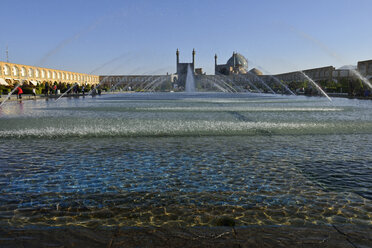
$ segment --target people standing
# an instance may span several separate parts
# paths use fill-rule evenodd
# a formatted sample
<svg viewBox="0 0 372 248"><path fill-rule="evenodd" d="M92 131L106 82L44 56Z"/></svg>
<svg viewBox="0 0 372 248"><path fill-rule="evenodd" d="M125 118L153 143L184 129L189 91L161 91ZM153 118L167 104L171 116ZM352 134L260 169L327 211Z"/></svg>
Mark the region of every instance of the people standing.
<svg viewBox="0 0 372 248"><path fill-rule="evenodd" d="M17 95L17 99L22 99L22 97L23 91L21 87L18 87L17 90L18 90Z"/></svg>
<svg viewBox="0 0 372 248"><path fill-rule="evenodd" d="M46 81L45 86L45 96L48 96L49 90L49 85Z"/></svg>
<svg viewBox="0 0 372 248"><path fill-rule="evenodd" d="M86 87L82 86L82 91L83 97L85 94L85 88Z"/></svg>
<svg viewBox="0 0 372 248"><path fill-rule="evenodd" d="M32 89L32 94L35 98L36 100L36 90L34 86Z"/></svg>

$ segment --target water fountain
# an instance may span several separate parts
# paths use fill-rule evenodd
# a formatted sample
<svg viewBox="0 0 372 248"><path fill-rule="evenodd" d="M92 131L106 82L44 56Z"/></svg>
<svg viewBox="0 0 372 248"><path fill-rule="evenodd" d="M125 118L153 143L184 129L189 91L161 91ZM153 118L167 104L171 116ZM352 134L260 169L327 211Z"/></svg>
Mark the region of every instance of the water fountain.
<svg viewBox="0 0 372 248"><path fill-rule="evenodd" d="M163 228L202 226L214 226L217 219L229 213L236 226L266 228L271 226L282 227L315 225L316 229L331 225L346 224L352 228L370 225L369 210L372 206L370 175L372 156L368 149L372 146L372 108L367 101L343 99L334 99L332 106L316 98L284 96L274 97L263 94L235 93L218 79L212 85L224 92L213 92L193 94L184 91L176 94L144 93L106 94L96 101L77 99L51 104L45 101L24 101L23 107L26 111L21 112L19 104L10 102L0 113L0 150L7 152L0 157L0 183L2 190L0 201L0 224L4 227L23 231L25 238L28 231L38 227L49 230L88 228L107 229L121 226L125 229L159 226ZM149 83L148 90L153 89L162 79ZM199 218L189 218L197 213Z"/></svg>
<svg viewBox="0 0 372 248"><path fill-rule="evenodd" d="M186 80L185 87L185 92L190 93L192 93L196 91L194 75L192 74L194 74L191 68L191 67L189 63L187 70Z"/></svg>
<svg viewBox="0 0 372 248"><path fill-rule="evenodd" d="M231 84L226 83L226 85L228 85L233 91L234 92L244 92L244 91L240 86L236 85L236 83L230 78L226 76L222 75L217 75L217 77L223 81L226 81L230 83Z"/></svg>
<svg viewBox="0 0 372 248"><path fill-rule="evenodd" d="M155 85L155 88L158 84L158 83L162 81L162 78L160 77L158 77L152 80L148 83L147 83L145 87L143 87L143 91L152 91L149 89L152 89Z"/></svg>
<svg viewBox="0 0 372 248"><path fill-rule="evenodd" d="M211 86L221 91L221 92L228 93L226 92L231 92L230 90L222 86L214 80L210 79L212 78L204 77L202 81L202 82L204 81L208 82Z"/></svg>
<svg viewBox="0 0 372 248"><path fill-rule="evenodd" d="M352 73L358 77L367 87L368 85L368 88L372 90L372 85L367 78L365 78L362 74L361 76L360 72L354 69L351 69Z"/></svg>
<svg viewBox="0 0 372 248"><path fill-rule="evenodd" d="M18 83L11 92L9 92L5 99L0 103L0 108L4 103L5 105L5 103L17 89L20 85L20 83Z"/></svg>
<svg viewBox="0 0 372 248"><path fill-rule="evenodd" d="M299 72L316 87L316 89L320 91L321 93L322 94L330 101L332 102L332 99L323 91L319 85L306 74L302 71Z"/></svg>
<svg viewBox="0 0 372 248"><path fill-rule="evenodd" d="M162 76L161 78L160 76L160 81L155 84L151 87L150 87L149 91L151 92L155 92L155 89L160 86L167 82L168 81L168 77L166 76Z"/></svg>
<svg viewBox="0 0 372 248"><path fill-rule="evenodd" d="M324 51L330 56L338 61L343 64L345 64L345 62L343 58L339 55L333 51L326 45L308 34L307 34L302 31L297 30L293 27L290 27L290 30L294 32L301 37L304 38L320 48L320 49ZM350 71L357 77L370 89L372 89L372 85L368 79L362 75L361 75L359 71L353 68L350 68Z"/></svg>
<svg viewBox="0 0 372 248"><path fill-rule="evenodd" d="M300 96L275 96L242 92L231 78L223 76L204 77L204 81L223 92L188 94L196 91L194 74L189 64L187 71L185 91L173 94L153 93L106 94L96 101L77 99L50 104L46 101L26 102L22 105L11 103L0 114L0 150L7 152L0 157L0 183L2 190L0 200L0 223L3 227L24 232L18 239L29 238L27 231L37 227L46 230L92 228L99 231L121 227L126 230L142 227L183 228L215 226L221 216L228 215L236 226L265 228L280 227L313 226L317 229L341 224L352 228L370 226L371 220L369 211L372 207L371 178L372 112L370 104L359 100L335 99L331 107L326 101ZM144 91L153 91L167 79L163 77L150 77L141 84ZM331 100L312 79L302 72L303 76ZM260 93L258 88L247 78L247 82ZM275 93L264 81L260 84Z"/></svg>
<svg viewBox="0 0 372 248"><path fill-rule="evenodd" d="M286 89L286 92L287 90L290 94L295 95L295 93L289 89L286 85L282 83L279 79L272 75L269 75L270 79L271 78L280 85Z"/></svg>
<svg viewBox="0 0 372 248"><path fill-rule="evenodd" d="M257 80L258 78L258 81L268 89L272 94L277 94L270 88L272 87L270 87L260 78L255 74L249 71L247 73L254 76Z"/></svg>
<svg viewBox="0 0 372 248"><path fill-rule="evenodd" d="M228 81L224 79L226 78L222 78L218 75L213 78L222 85L226 86L224 87L226 88L230 91L228 92L236 93L238 92L234 87L227 82L225 81Z"/></svg>
<svg viewBox="0 0 372 248"><path fill-rule="evenodd" d="M76 83L72 85L64 92L64 93L59 96L56 100L57 101L67 94L69 92L76 86L78 86L78 84Z"/></svg>
<svg viewBox="0 0 372 248"><path fill-rule="evenodd" d="M262 91L255 86L254 83L251 82L249 78L245 77L241 76L243 75L238 75L239 78L245 82L247 82L249 85L251 87L257 91L258 93L262 93Z"/></svg>

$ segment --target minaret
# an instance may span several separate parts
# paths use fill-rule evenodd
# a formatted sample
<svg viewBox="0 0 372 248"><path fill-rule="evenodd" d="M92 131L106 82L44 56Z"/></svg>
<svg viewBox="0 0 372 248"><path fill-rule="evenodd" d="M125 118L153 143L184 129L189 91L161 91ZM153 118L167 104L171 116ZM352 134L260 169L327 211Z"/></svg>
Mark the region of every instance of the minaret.
<svg viewBox="0 0 372 248"><path fill-rule="evenodd" d="M214 57L215 59L215 75L217 71L217 55L216 53Z"/></svg>
<svg viewBox="0 0 372 248"><path fill-rule="evenodd" d="M236 63L235 65L236 59L236 54L237 53L233 52L233 62L234 70L236 65Z"/></svg>
<svg viewBox="0 0 372 248"><path fill-rule="evenodd" d="M194 69L195 67L195 49L193 49L192 54L192 62Z"/></svg>
<svg viewBox="0 0 372 248"><path fill-rule="evenodd" d="M177 66L179 63L179 50L177 47L176 56Z"/></svg>

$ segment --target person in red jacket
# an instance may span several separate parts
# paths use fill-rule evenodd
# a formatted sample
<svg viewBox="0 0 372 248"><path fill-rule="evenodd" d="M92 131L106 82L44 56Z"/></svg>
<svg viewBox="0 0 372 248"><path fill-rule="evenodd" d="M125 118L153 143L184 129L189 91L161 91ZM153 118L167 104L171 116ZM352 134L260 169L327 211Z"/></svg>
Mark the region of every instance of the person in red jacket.
<svg viewBox="0 0 372 248"><path fill-rule="evenodd" d="M17 94L17 98L19 99L23 99L22 98L23 91L21 87L18 87L17 90L18 90Z"/></svg>

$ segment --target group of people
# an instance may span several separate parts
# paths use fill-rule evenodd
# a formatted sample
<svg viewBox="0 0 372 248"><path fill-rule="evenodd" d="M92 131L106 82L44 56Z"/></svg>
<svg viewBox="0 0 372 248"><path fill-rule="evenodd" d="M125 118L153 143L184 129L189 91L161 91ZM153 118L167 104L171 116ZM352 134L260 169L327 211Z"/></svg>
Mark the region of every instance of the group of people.
<svg viewBox="0 0 372 248"><path fill-rule="evenodd" d="M55 95L60 94L60 88L59 90L56 84L51 86L48 86L50 85L46 83L44 88L45 96L46 96L50 95L55 94ZM85 86L82 86L80 91L78 84L74 84L70 90L71 85L67 85L67 89L69 90L68 94L72 93L75 94L79 94L81 92L84 96L85 94Z"/></svg>
<svg viewBox="0 0 372 248"><path fill-rule="evenodd" d="M45 96L52 95L52 94L57 95L58 92L57 85L48 86L50 85L46 83L45 86Z"/></svg>
<svg viewBox="0 0 372 248"><path fill-rule="evenodd" d="M50 86L47 84L45 84L45 96L51 95L54 94L56 95L59 94L59 90L57 87L57 85ZM23 90L21 86L18 86L16 90L17 94L17 99L22 99ZM79 88L77 84L72 87L71 92L75 93L73 94L78 94L79 92ZM101 95L101 89L97 88L99 89L94 88L92 91L92 95ZM34 86L32 89L32 94L36 99L36 89ZM85 94L85 88L86 87L82 86L81 91L84 96ZM0 96L1 98L1 94Z"/></svg>
<svg viewBox="0 0 372 248"><path fill-rule="evenodd" d="M19 85L17 88L17 99L22 99L23 90ZM32 94L36 99L36 89L34 86L32 89Z"/></svg>

